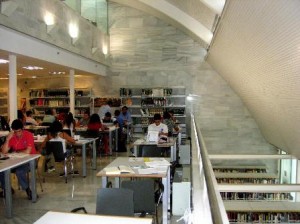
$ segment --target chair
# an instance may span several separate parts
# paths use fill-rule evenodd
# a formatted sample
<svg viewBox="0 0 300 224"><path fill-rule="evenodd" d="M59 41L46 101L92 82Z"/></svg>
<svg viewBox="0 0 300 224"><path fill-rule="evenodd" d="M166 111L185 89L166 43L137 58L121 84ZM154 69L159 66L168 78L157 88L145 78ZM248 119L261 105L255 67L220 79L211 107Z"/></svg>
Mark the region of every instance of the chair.
<svg viewBox="0 0 300 224"><path fill-rule="evenodd" d="M156 145L144 145L139 151L139 156L142 157L164 157L163 152L161 147L157 147Z"/></svg>
<svg viewBox="0 0 300 224"><path fill-rule="evenodd" d="M64 162L64 171L65 181L67 184L68 166L71 166L71 174L74 175L74 163L73 165L74 157L72 151L63 152L63 142L59 141L48 141L46 144L46 154L49 155L50 155L52 152L55 160L55 162Z"/></svg>
<svg viewBox="0 0 300 224"><path fill-rule="evenodd" d="M133 190L134 194L134 212L136 213L140 213L140 217L144 217L147 214L155 215L155 219L157 224L158 222L158 217L157 212L158 202L156 205L155 198L155 183L153 179L144 179L146 180L126 181L122 181L121 186L121 188L125 189L129 189Z"/></svg>
<svg viewBox="0 0 300 224"><path fill-rule="evenodd" d="M134 216L134 207L133 190L128 189L116 188L101 188L97 190L96 210L96 214L102 215L123 216ZM81 211L87 214L85 207L79 207L72 210L70 211L74 213Z"/></svg>
<svg viewBox="0 0 300 224"><path fill-rule="evenodd" d="M72 137L71 130L69 129L62 129L62 133L63 132L67 134Z"/></svg>
<svg viewBox="0 0 300 224"><path fill-rule="evenodd" d="M134 195L133 191L129 189L115 188L100 188L97 192L96 214L106 215L121 216L134 216Z"/></svg>

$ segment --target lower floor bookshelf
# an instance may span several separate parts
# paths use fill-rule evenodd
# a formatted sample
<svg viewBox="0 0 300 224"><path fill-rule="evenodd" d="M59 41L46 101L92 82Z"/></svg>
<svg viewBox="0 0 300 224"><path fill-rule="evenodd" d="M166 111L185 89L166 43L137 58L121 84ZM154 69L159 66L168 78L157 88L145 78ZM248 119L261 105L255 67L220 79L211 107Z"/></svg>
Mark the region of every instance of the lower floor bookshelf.
<svg viewBox="0 0 300 224"><path fill-rule="evenodd" d="M255 201L257 202L251 201L224 201L225 209L226 209L230 224L231 223L238 223L242 224L251 223L300 223L300 202L276 201Z"/></svg>

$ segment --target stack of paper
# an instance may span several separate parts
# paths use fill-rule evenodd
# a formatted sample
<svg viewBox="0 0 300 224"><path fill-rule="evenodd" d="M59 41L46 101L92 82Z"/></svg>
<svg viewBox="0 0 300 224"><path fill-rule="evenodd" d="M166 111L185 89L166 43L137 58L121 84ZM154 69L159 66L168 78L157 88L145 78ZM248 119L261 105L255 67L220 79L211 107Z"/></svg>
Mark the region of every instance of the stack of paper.
<svg viewBox="0 0 300 224"><path fill-rule="evenodd" d="M108 167L104 168L104 170L106 174L114 174L129 173L135 173L130 167L123 165L121 165L117 167Z"/></svg>

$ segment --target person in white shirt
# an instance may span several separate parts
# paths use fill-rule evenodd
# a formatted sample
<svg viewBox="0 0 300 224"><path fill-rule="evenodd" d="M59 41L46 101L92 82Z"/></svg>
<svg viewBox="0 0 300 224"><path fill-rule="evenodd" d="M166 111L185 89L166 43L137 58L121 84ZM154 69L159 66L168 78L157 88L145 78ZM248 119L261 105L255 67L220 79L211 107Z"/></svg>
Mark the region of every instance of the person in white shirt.
<svg viewBox="0 0 300 224"><path fill-rule="evenodd" d="M99 108L98 114L101 120L106 116L104 115L108 112L111 113L112 111L111 112L112 101L110 100L108 101L107 102L107 103L103 105Z"/></svg>
<svg viewBox="0 0 300 224"><path fill-rule="evenodd" d="M39 125L37 121L32 117L32 111L28 110L30 111L26 111L26 125L35 125L35 126Z"/></svg>
<svg viewBox="0 0 300 224"><path fill-rule="evenodd" d="M164 136L168 136L168 127L167 125L162 123L162 119L160 114L154 114L154 123L150 124L148 127L148 131L157 131L159 134L159 136L164 135Z"/></svg>

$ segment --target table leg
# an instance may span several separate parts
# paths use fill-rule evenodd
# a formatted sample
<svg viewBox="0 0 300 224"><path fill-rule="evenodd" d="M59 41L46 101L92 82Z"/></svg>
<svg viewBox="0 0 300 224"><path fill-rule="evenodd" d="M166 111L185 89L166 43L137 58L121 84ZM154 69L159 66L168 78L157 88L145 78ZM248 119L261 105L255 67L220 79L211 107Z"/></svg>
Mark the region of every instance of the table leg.
<svg viewBox="0 0 300 224"><path fill-rule="evenodd" d="M97 168L97 162L96 147L96 140L94 140L93 143L93 156L92 163L92 167L95 171Z"/></svg>
<svg viewBox="0 0 300 224"><path fill-rule="evenodd" d="M138 155L138 146L136 145L134 145L134 156L137 157Z"/></svg>
<svg viewBox="0 0 300 224"><path fill-rule="evenodd" d="M31 178L31 184L32 198L32 202L36 202L37 198L36 183L36 160L34 159L35 160L31 160L29 164L30 164Z"/></svg>
<svg viewBox="0 0 300 224"><path fill-rule="evenodd" d="M118 151L118 129L115 129L115 149L117 153Z"/></svg>
<svg viewBox="0 0 300 224"><path fill-rule="evenodd" d="M109 131L109 154L112 155L112 133L113 132Z"/></svg>
<svg viewBox="0 0 300 224"><path fill-rule="evenodd" d="M166 177L162 179L162 182L164 186L163 200L162 205L162 222L163 224L167 224L168 222L168 209L169 193L169 185L168 183L169 179L170 178Z"/></svg>
<svg viewBox="0 0 300 224"><path fill-rule="evenodd" d="M85 177L86 177L86 144L83 144L82 147L82 176Z"/></svg>
<svg viewBox="0 0 300 224"><path fill-rule="evenodd" d="M6 217L8 218L12 218L12 200L11 187L11 183L10 178L11 170L9 169L5 171L4 170L5 180L5 201L6 207L5 205L6 213Z"/></svg>
<svg viewBox="0 0 300 224"><path fill-rule="evenodd" d="M107 182L108 182L108 178L104 176L102 178L102 188L106 188Z"/></svg>
<svg viewBox="0 0 300 224"><path fill-rule="evenodd" d="M120 177L115 177L115 188L120 188Z"/></svg>

